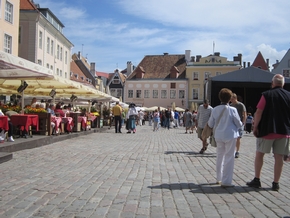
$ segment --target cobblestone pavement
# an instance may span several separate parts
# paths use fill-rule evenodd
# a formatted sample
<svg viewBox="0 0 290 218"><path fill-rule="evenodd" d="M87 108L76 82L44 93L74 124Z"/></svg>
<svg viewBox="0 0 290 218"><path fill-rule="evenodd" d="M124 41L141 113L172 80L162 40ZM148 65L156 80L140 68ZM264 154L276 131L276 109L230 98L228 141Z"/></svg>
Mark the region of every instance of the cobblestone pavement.
<svg viewBox="0 0 290 218"><path fill-rule="evenodd" d="M115 134L113 129L63 141L37 148L15 152L13 159L0 165L0 217L16 217L20 218L35 217L72 217L159 217L250 217L290 217L290 194L289 187L290 163L285 163L282 177L280 181L280 192L271 191L271 184L273 180L273 154L266 155L261 177L262 189L249 188L245 184L254 177L253 166L255 147L255 139L252 134L244 134L239 158L235 159L234 188L223 188L215 184L215 161L216 157L215 148L211 147L202 155L198 153L201 147L201 143L195 134L185 134L184 128L174 129L162 129L157 132L153 132L151 127L147 125L138 127L136 134L126 134L124 128L122 134Z"/></svg>

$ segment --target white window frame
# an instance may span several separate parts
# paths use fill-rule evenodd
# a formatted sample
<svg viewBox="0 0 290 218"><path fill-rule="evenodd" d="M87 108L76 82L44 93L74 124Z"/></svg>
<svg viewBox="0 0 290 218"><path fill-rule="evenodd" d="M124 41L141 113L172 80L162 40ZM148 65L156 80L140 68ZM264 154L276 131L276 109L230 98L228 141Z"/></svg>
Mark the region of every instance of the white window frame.
<svg viewBox="0 0 290 218"><path fill-rule="evenodd" d="M162 99L166 99L167 97L167 90L161 90L161 97Z"/></svg>
<svg viewBox="0 0 290 218"><path fill-rule="evenodd" d="M10 23L12 24L13 22L13 4L10 2L6 0L5 7L5 20Z"/></svg>
<svg viewBox="0 0 290 218"><path fill-rule="evenodd" d="M60 47L58 43L57 48L57 58L59 61L60 55Z"/></svg>
<svg viewBox="0 0 290 218"><path fill-rule="evenodd" d="M8 53L12 54L12 36L8 35L9 34L4 34L4 50L7 54Z"/></svg>
<svg viewBox="0 0 290 218"><path fill-rule="evenodd" d="M50 37L47 37L47 52L49 55L50 51Z"/></svg>
<svg viewBox="0 0 290 218"><path fill-rule="evenodd" d="M52 57L54 54L54 42L55 41L51 40L51 44L50 49Z"/></svg>
<svg viewBox="0 0 290 218"><path fill-rule="evenodd" d="M112 84L120 84L120 82L119 78L115 78L112 80Z"/></svg>
<svg viewBox="0 0 290 218"><path fill-rule="evenodd" d="M199 73L197 72L193 72L193 80L199 80Z"/></svg>
<svg viewBox="0 0 290 218"><path fill-rule="evenodd" d="M133 90L128 90L128 98L133 98Z"/></svg>
<svg viewBox="0 0 290 218"><path fill-rule="evenodd" d="M192 99L198 99L199 93L199 89L195 88L193 88L192 91Z"/></svg>
<svg viewBox="0 0 290 218"><path fill-rule="evenodd" d="M136 90L136 98L141 98L142 96L142 90Z"/></svg>
<svg viewBox="0 0 290 218"><path fill-rule="evenodd" d="M210 78L211 73L209 72L205 72L204 75L204 79L207 80L208 80L209 76Z"/></svg>
<svg viewBox="0 0 290 218"><path fill-rule="evenodd" d="M42 49L43 45L42 47L43 41L43 35L42 31L39 31L39 48Z"/></svg>
<svg viewBox="0 0 290 218"><path fill-rule="evenodd" d="M170 99L176 99L176 90L170 90Z"/></svg>
<svg viewBox="0 0 290 218"><path fill-rule="evenodd" d="M65 64L67 64L67 61L68 53L69 52L65 51Z"/></svg>
<svg viewBox="0 0 290 218"><path fill-rule="evenodd" d="M62 58L63 54L63 49L64 48L60 47L60 61L64 60L63 59L63 56Z"/></svg>
<svg viewBox="0 0 290 218"><path fill-rule="evenodd" d="M150 90L144 90L144 98L150 98Z"/></svg>
<svg viewBox="0 0 290 218"><path fill-rule="evenodd" d="M154 98L158 98L158 90L153 90L153 94L152 97Z"/></svg>
<svg viewBox="0 0 290 218"><path fill-rule="evenodd" d="M185 97L185 90L179 90L179 99L184 99Z"/></svg>

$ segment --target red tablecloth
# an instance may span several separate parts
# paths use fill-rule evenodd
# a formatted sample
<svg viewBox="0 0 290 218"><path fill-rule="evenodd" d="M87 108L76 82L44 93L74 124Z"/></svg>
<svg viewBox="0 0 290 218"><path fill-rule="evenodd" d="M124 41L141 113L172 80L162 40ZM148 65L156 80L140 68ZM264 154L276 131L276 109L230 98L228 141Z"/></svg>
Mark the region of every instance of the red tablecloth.
<svg viewBox="0 0 290 218"><path fill-rule="evenodd" d="M4 131L8 131L9 127L8 122L8 117L6 116L0 116L0 128L6 130Z"/></svg>
<svg viewBox="0 0 290 218"><path fill-rule="evenodd" d="M80 122L83 129L86 129L87 123L87 117L85 116L78 116L78 122Z"/></svg>
<svg viewBox="0 0 290 218"><path fill-rule="evenodd" d="M72 132L72 130L74 126L73 118L71 117L62 117L62 121L65 125L65 127L66 131L71 132Z"/></svg>
<svg viewBox="0 0 290 218"><path fill-rule="evenodd" d="M93 122L97 117L98 116L90 115L88 116L88 120L91 120Z"/></svg>
<svg viewBox="0 0 290 218"><path fill-rule="evenodd" d="M51 122L55 123L55 127L57 131L57 128L59 128L62 121L62 118L61 117L51 116Z"/></svg>
<svg viewBox="0 0 290 218"><path fill-rule="evenodd" d="M29 126L33 126L36 127L37 132L38 130L39 125L38 120L38 115L34 115L28 114L24 115L21 114L17 115L11 115L10 119L13 125L16 126L20 126L20 128L22 131L25 130L28 132L29 130Z"/></svg>

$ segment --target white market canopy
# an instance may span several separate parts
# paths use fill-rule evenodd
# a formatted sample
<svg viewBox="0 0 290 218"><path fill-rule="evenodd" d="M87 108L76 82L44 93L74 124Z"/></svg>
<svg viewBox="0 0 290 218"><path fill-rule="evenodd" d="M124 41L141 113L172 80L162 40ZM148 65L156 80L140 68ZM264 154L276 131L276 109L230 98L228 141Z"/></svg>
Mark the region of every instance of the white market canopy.
<svg viewBox="0 0 290 218"><path fill-rule="evenodd" d="M111 96L95 89L71 80L60 77L53 74L52 70L49 69L29 61L19 57L14 56L10 54L0 51L0 93L5 95L18 94L17 90L21 83L21 80L25 80L28 86L24 91L25 95L44 96L48 96L52 89L56 90L56 95L64 97L66 96L68 97L73 94L81 98L86 99L107 100L118 101L118 99Z"/></svg>

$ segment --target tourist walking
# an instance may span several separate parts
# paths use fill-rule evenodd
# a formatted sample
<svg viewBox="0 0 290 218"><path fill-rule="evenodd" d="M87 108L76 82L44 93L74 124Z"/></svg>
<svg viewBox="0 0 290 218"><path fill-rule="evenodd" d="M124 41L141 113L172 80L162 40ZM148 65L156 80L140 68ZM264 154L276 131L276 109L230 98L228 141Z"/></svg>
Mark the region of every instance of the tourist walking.
<svg viewBox="0 0 290 218"><path fill-rule="evenodd" d="M122 108L119 104L119 102L116 102L116 104L112 109L112 113L114 117L115 121L115 133L123 133L121 132L122 122Z"/></svg>
<svg viewBox="0 0 290 218"><path fill-rule="evenodd" d="M236 142L236 147L235 158L239 158L239 153L241 141L241 139L243 135L244 128L247 116L246 108L244 104L243 103L238 101L237 98L237 96L234 92L233 95L231 99L231 106L236 108L239 114L240 118L241 122L242 120L243 125L239 130L239 136Z"/></svg>
<svg viewBox="0 0 290 218"><path fill-rule="evenodd" d="M203 104L199 106L197 114L196 122L198 137L202 142L202 147L199 153L202 154L207 150L208 142L207 144L207 139L205 139L203 140L201 136L202 134L202 132L209 119L210 116L213 108L209 105L209 102L206 98L203 102Z"/></svg>
<svg viewBox="0 0 290 218"><path fill-rule="evenodd" d="M213 135L216 141L217 146L216 150L217 154L216 163L216 172L217 184L221 184L222 187L229 187L233 186L232 181L234 169L234 155L235 151L236 141L239 135L238 129L242 127L242 123L239 116L236 108L232 107L228 104L230 100L232 95L232 91L226 88L222 88L219 93L219 98L221 102L221 105L217 106L213 109L210 117L208 121L208 126L213 128Z"/></svg>

